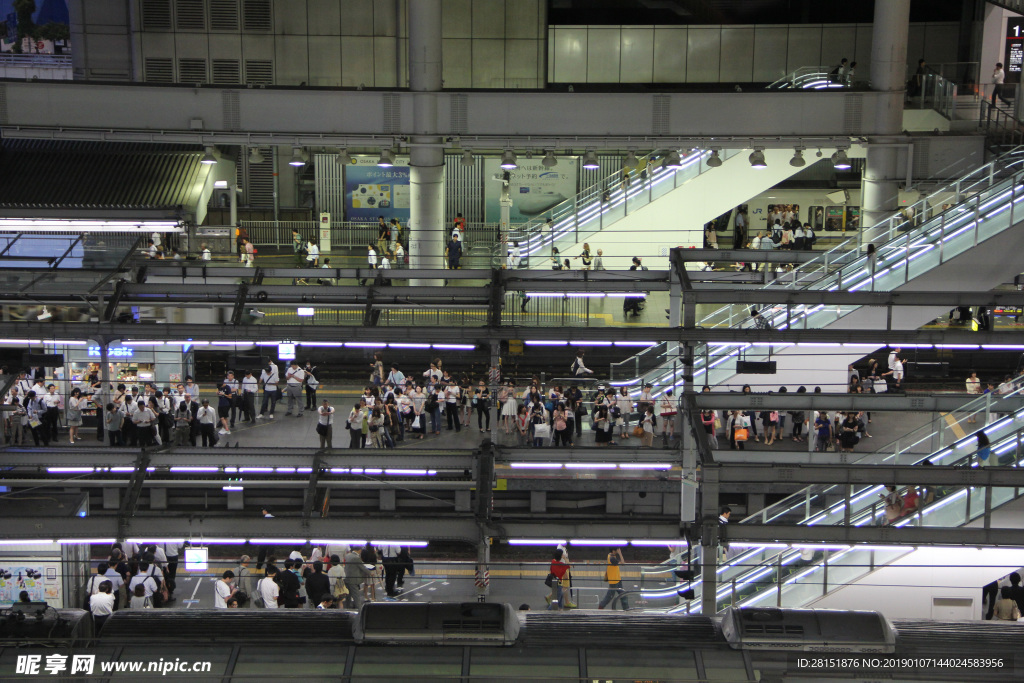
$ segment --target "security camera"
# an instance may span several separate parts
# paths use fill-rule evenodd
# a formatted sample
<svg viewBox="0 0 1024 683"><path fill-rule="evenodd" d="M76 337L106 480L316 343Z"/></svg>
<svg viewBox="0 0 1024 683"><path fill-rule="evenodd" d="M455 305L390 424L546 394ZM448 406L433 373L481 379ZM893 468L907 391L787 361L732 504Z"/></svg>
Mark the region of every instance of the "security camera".
<svg viewBox="0 0 1024 683"><path fill-rule="evenodd" d="M37 321L44 321L52 319L52 314L48 310L46 306L44 306L42 311L37 317Z"/></svg>
<svg viewBox="0 0 1024 683"><path fill-rule="evenodd" d="M264 318L266 314L262 312L255 308L254 308L249 311L249 314L255 318Z"/></svg>

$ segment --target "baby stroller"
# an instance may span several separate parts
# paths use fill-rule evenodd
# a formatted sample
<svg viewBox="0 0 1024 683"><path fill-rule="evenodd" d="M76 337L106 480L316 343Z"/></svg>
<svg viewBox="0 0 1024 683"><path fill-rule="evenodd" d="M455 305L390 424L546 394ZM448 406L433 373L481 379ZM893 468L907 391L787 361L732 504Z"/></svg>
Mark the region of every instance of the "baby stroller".
<svg viewBox="0 0 1024 683"><path fill-rule="evenodd" d="M623 299L623 309L624 317L627 317L631 314L638 317L644 309L645 305L645 297L627 297Z"/></svg>

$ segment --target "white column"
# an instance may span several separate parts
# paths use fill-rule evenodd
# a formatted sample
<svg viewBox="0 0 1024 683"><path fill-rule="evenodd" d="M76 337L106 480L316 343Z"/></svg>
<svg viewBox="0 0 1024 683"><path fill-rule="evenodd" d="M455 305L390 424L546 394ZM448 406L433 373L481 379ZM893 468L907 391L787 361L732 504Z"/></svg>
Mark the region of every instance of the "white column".
<svg viewBox="0 0 1024 683"><path fill-rule="evenodd" d="M886 97L880 99L875 114L875 129L880 135L869 140L863 186L862 214L863 228L875 226L898 208L899 173L898 166L898 147L877 145L895 142L902 128L910 0L887 0L875 3L870 81L873 90L886 93Z"/></svg>
<svg viewBox="0 0 1024 683"><path fill-rule="evenodd" d="M411 268L444 268L445 225L444 220L444 162L443 139L437 135L437 106L435 93L442 89L441 0L417 0L408 4L409 22L409 74L410 90L414 92L414 134L410 141L410 244L409 255ZM434 281L413 280L410 285L440 284Z"/></svg>

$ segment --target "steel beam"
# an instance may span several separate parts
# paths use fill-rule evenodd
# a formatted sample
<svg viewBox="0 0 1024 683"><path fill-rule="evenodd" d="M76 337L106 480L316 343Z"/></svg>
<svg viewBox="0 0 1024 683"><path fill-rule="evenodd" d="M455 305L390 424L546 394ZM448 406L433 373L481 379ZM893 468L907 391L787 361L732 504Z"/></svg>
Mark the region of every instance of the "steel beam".
<svg viewBox="0 0 1024 683"><path fill-rule="evenodd" d="M961 410L965 404L979 398L961 394L846 394L842 393L812 394L808 393L764 394L720 393L707 392L694 395L697 406L702 409L731 410L789 410L810 411L826 409L830 411L877 411L948 412ZM1024 396L1015 395L1006 397L992 396L992 410L996 412L1013 412L1024 407Z"/></svg>
<svg viewBox="0 0 1024 683"><path fill-rule="evenodd" d="M183 85L162 86L61 81L15 82L5 82L8 106L1 130L4 138L154 142L209 145L379 146L414 135L414 112L417 93L402 91L269 87L254 88ZM756 89L746 92L667 92L663 93L495 91L438 92L430 94L436 111L436 135L473 143L472 148L528 145L533 148L660 146L670 141L676 146L707 147L709 135L723 148L734 138L739 146L790 147L797 143L810 147L833 147L850 142L850 137L876 134L875 117L863 117L839 135L833 135L845 112L854 105L873 112L885 95L868 91L769 91ZM223 99L227 93L237 98L238 124L227 121ZM668 112L668 135L655 128L655 108ZM559 112L574 112L570 117L550 115Z"/></svg>
<svg viewBox="0 0 1024 683"><path fill-rule="evenodd" d="M1024 469L1009 467L966 468L944 466L924 467L904 465L810 464L797 465L750 463L718 463L705 467L705 473L714 467L718 482L725 484L783 483L801 486L816 484L863 484L872 485L883 484L925 486L1024 487Z"/></svg>
<svg viewBox="0 0 1024 683"><path fill-rule="evenodd" d="M567 340L565 328L525 327L481 328L411 327L364 328L357 326L321 326L273 324L249 324L233 326L218 324L170 324L152 325L125 323L84 323L21 321L0 323L0 338L67 340L95 339L97 335L114 339L179 341L194 340L234 341L239 339L341 342L350 341L387 343L396 339L414 339L423 343L481 343L513 339L532 340ZM728 328L694 329L631 326L627 327L573 328L572 341L663 341L729 343L789 344L801 342L812 343L844 343L873 346L926 344L949 345L994 345L998 348L1024 347L1024 331L975 332L931 329L911 330L761 330Z"/></svg>

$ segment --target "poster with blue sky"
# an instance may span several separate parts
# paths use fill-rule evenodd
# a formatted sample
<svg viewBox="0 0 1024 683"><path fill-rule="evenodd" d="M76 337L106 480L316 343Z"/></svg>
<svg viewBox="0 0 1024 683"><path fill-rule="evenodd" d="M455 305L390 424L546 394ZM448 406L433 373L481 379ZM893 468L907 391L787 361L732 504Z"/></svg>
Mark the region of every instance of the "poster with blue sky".
<svg viewBox="0 0 1024 683"><path fill-rule="evenodd" d="M44 53L49 54L66 52L67 40L63 39L57 40L55 49L55 37L66 36L69 23L69 13L66 0L25 0L34 4L34 9L31 13L31 21L34 27L31 34L31 39L27 38L23 41L22 48L23 53ZM18 11L20 3L16 0L0 0L0 51L11 52L15 50L16 40L18 33L19 16Z"/></svg>

